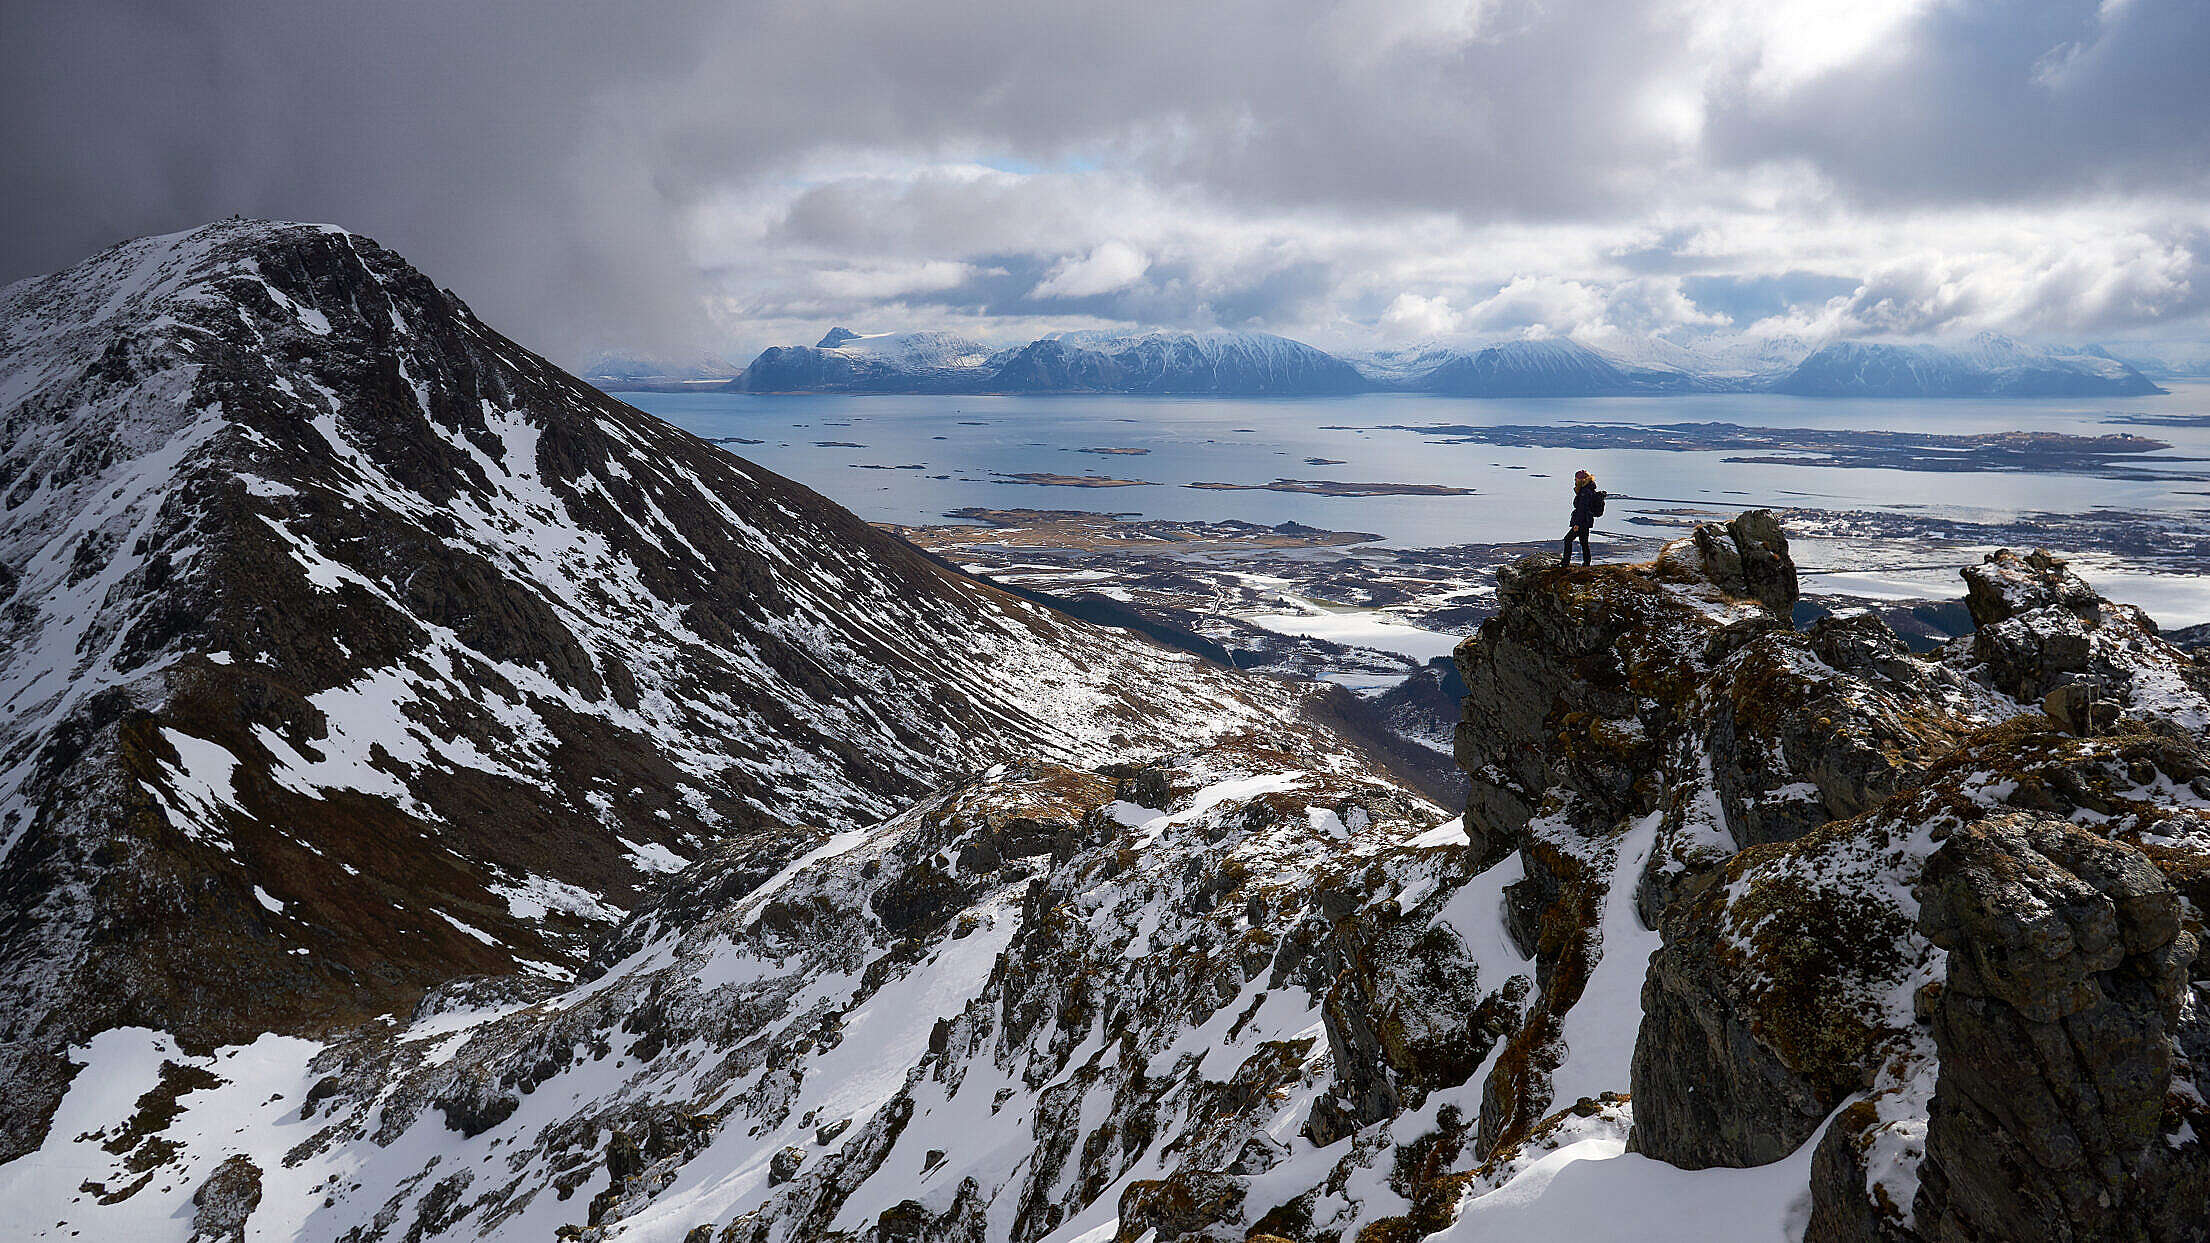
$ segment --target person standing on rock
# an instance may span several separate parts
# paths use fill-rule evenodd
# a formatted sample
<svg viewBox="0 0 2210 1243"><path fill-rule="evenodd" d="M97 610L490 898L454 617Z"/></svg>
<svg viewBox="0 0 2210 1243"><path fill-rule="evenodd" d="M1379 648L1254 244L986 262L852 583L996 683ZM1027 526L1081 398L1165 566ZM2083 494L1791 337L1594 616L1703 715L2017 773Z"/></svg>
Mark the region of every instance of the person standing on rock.
<svg viewBox="0 0 2210 1243"><path fill-rule="evenodd" d="M1569 565L1574 542L1578 539L1581 549L1582 565L1590 565L1589 535L1595 519L1603 514L1607 494L1597 489L1593 476L1587 470L1578 470L1575 475L1575 496L1570 527L1563 541L1560 566Z"/></svg>

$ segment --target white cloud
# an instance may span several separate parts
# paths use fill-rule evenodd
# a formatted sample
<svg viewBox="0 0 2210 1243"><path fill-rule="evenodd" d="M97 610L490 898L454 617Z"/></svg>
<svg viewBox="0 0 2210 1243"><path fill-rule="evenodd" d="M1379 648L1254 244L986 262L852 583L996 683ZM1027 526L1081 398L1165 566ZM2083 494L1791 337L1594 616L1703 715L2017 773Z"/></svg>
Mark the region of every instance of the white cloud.
<svg viewBox="0 0 2210 1243"><path fill-rule="evenodd" d="M1806 335L1923 337L1991 330L2047 339L2133 334L2160 326L2192 323L2197 330L2210 303L2210 211L2190 223L2170 222L2146 230L2084 220L1955 222L1914 246L1901 244L1870 268L1856 291L1759 326L1761 331L1783 330Z"/></svg>
<svg viewBox="0 0 2210 1243"><path fill-rule="evenodd" d="M1381 315L1379 325L1383 336L1392 340L1413 340L1454 336L1462 330L1463 318L1452 309L1447 298L1423 296L1412 292L1405 292L1397 295Z"/></svg>
<svg viewBox="0 0 2210 1243"><path fill-rule="evenodd" d="M826 268L814 273L813 282L825 293L837 298L856 300L889 300L916 293L937 291L952 288L973 277L979 269L968 263L938 260L915 263L899 263L877 266Z"/></svg>
<svg viewBox="0 0 2210 1243"><path fill-rule="evenodd" d="M1034 287L1030 296L1037 298L1083 298L1125 289L1143 277L1150 267L1150 260L1142 251L1119 241L1109 241L1099 245L1082 258L1063 261L1054 268L1049 276Z"/></svg>
<svg viewBox="0 0 2210 1243"><path fill-rule="evenodd" d="M403 251L526 342L573 355L605 340L724 349L818 335L822 318L1022 336L1073 304L1103 323L1250 324L1326 342L1433 332L1689 332L1729 328L1683 289L1815 273L1818 303L1744 314L1839 331L1946 332L1977 324L2027 335L2203 331L2210 136L2194 104L2210 93L2210 7L2197 0L2045 0L2012 6L1939 0L1233 0L1170 7L1115 0L982 0L951 7L854 0L802 5L647 6L618 26L513 0L458 6L292 6L279 21L245 0L215 0L154 19L141 7L22 0L0 51L0 159L40 193L15 196L0 227L0 280L51 269L120 237L240 212L345 223ZM1861 282L1860 296L1824 301L1838 279Z"/></svg>
<svg viewBox="0 0 2210 1243"><path fill-rule="evenodd" d="M1704 0L1683 6L1696 47L1707 58L1705 71L1713 80L1737 79L1761 97L1775 97L1825 74L1841 71L1873 58L1892 55L1908 45L1907 26L1936 5L1936 0Z"/></svg>

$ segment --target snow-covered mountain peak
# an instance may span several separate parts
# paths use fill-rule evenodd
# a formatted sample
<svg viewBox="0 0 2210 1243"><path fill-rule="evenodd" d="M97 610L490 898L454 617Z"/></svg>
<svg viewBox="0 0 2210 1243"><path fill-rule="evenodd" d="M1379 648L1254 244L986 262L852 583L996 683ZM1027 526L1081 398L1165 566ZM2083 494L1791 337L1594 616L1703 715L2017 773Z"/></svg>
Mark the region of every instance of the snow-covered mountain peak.
<svg viewBox="0 0 2210 1243"><path fill-rule="evenodd" d="M1984 332L1955 345L1840 341L1827 343L1773 383L1774 391L1807 395L1875 396L2138 395L2163 391L2133 367L2101 351L2082 348L2026 345L1996 333Z"/></svg>
<svg viewBox="0 0 2210 1243"><path fill-rule="evenodd" d="M892 366L920 370L982 367L994 352L984 344L952 333L940 331L916 331L865 335L847 334L832 349L842 354L875 359Z"/></svg>
<svg viewBox="0 0 2210 1243"><path fill-rule="evenodd" d="M0 366L12 439L0 471L0 588L10 596L0 654L0 879L12 909L43 914L5 925L1 1077L17 1100L0 1153L30 1141L68 1074L65 1048L116 1021L152 1022L198 1042L365 1019L459 973L567 973L596 933L712 841L772 824L856 825L959 775L1017 755L1097 765L1302 715L1303 693L1068 620L956 574L806 490L604 396L485 327L458 301L371 240L321 227L227 222L117 248L71 271L7 289ZM218 979L268 991L266 1006L233 1006Z"/></svg>
<svg viewBox="0 0 2210 1243"><path fill-rule="evenodd" d="M968 1243L1648 1237L1872 1239L2195 1237L2210 1169L2210 1025L2195 960L2210 866L2210 669L2045 553L1997 552L1964 573L1973 634L1919 655L1870 612L1794 626L1799 580L1779 518L1763 510L1696 526L1645 564L1563 568L1544 555L1498 569L1495 615L1454 653L1468 692L1454 745L1468 791L1455 821L1354 744L1318 693L1226 671L1030 606L940 566L802 489L594 392L488 329L394 254L346 234L280 232L11 288L4 376L40 375L6 410L0 769L0 1196L28 1238ZM1093 384L1281 381L1239 347L1106 350L1048 339L1018 352L1025 375ZM1551 366L1642 385L1640 370L1578 350L1484 348L1446 362L1502 386Z"/></svg>

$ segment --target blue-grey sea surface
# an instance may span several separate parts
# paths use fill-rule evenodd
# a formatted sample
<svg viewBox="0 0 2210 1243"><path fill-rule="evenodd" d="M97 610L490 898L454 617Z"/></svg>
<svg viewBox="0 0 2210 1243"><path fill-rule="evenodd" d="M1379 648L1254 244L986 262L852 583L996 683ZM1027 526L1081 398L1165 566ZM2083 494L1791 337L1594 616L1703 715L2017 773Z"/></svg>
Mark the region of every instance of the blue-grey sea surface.
<svg viewBox="0 0 2210 1243"><path fill-rule="evenodd" d="M1263 400L1105 396L765 396L717 392L623 393L617 396L704 437L762 440L730 451L807 484L872 521L929 525L964 507L1089 509L1164 518L1296 523L1375 533L1400 546L1551 539L1564 528L1574 470L1589 469L1614 496L1605 525L1682 502L1829 509L1897 509L1985 522L2033 512L2079 513L2098 508L2196 514L2210 507L2210 461L2172 462L2182 480L2109 479L2090 474L1839 468L1726 462L1740 450L1550 449L1451 443L1385 425L1722 422L1753 426L1980 433L2010 430L2140 434L2173 444L2157 457L2210 459L2210 421L2188 426L2130 425L2123 415L2210 415L2210 384L2170 384L2171 394L2136 398L1865 400L1744 395L1650 398L1460 399L1398 394ZM1263 491L1212 491L1180 486L1197 481L1262 484L1278 478L1439 484L1472 489L1472 495L1346 498ZM1138 479L1150 486L1085 489L1015 484L1003 476L1034 472ZM1091 455L1098 448L1145 448L1145 455ZM1306 458L1340 459L1341 465L1308 465Z"/></svg>

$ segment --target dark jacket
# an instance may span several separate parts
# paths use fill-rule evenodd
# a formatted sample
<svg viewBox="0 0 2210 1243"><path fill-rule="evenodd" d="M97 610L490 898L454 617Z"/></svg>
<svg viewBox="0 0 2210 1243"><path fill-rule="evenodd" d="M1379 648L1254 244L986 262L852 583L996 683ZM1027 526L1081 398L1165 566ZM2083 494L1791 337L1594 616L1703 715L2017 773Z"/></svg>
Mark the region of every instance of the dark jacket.
<svg viewBox="0 0 2210 1243"><path fill-rule="evenodd" d="M1591 528L1596 518L1599 492L1594 483L1590 482L1577 487L1575 497L1571 525L1574 529L1584 529Z"/></svg>

